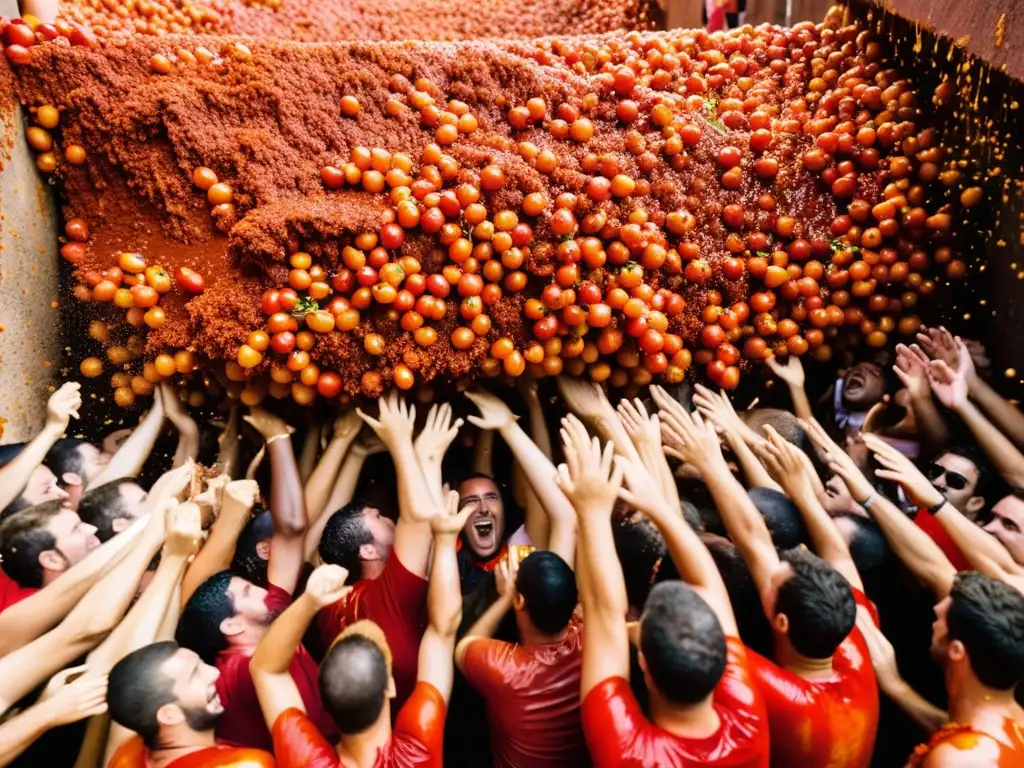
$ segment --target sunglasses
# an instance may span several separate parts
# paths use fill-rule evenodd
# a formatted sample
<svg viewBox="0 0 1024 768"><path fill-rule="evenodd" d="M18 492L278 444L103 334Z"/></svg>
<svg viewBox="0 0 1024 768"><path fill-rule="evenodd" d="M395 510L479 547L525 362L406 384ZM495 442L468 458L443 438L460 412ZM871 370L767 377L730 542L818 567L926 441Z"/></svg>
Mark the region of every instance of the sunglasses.
<svg viewBox="0 0 1024 768"><path fill-rule="evenodd" d="M934 483L937 479L945 475L946 479L946 485L949 489L958 491L964 489L968 486L969 482L968 478L956 472L950 471L941 465L933 462L929 466L927 474L929 480Z"/></svg>

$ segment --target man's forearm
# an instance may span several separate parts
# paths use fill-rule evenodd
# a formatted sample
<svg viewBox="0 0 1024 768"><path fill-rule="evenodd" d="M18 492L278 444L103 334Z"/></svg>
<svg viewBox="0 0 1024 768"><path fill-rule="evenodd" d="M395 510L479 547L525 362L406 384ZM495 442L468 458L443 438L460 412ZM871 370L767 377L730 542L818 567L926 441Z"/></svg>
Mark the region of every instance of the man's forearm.
<svg viewBox="0 0 1024 768"><path fill-rule="evenodd" d="M220 514L211 527L208 538L185 573L181 593L182 607L203 582L212 575L229 568L236 552L238 539L250 518L251 509L225 493Z"/></svg>
<svg viewBox="0 0 1024 768"><path fill-rule="evenodd" d="M934 515L950 537L974 568L996 578L1001 578L1005 574L1019 574L1021 569L1003 545L977 525L967 519L955 508L947 502Z"/></svg>
<svg viewBox="0 0 1024 768"><path fill-rule="evenodd" d="M880 528L890 547L913 574L931 589L933 593L940 600L949 594L956 571L945 554L934 540L886 498L876 494L874 501L867 507L868 513Z"/></svg>
<svg viewBox="0 0 1024 768"><path fill-rule="evenodd" d="M41 736L52 727L52 708L47 701L33 706L6 722L0 725L0 766L7 766L19 756Z"/></svg>
<svg viewBox="0 0 1024 768"><path fill-rule="evenodd" d="M969 384L969 394L1003 434L1008 436L1019 447L1024 448L1024 414L980 377L974 376Z"/></svg>
<svg viewBox="0 0 1024 768"><path fill-rule="evenodd" d="M923 442L933 453L937 453L944 446L948 445L950 438L950 432L936 405L930 393L925 397L911 397L910 402L910 409L914 417L914 422Z"/></svg>
<svg viewBox="0 0 1024 768"><path fill-rule="evenodd" d="M938 730L948 722L948 712L933 705L921 696L901 679L897 681L883 683L880 679L880 686L887 696L892 700L927 733L932 733Z"/></svg>
<svg viewBox="0 0 1024 768"><path fill-rule="evenodd" d="M179 614L179 605L170 606L171 598L183 575L187 562L185 555L164 555L151 582L142 595L125 617L103 643L88 656L90 670L109 671L115 663L129 653L155 641L157 632L165 616L170 612Z"/></svg>
<svg viewBox="0 0 1024 768"><path fill-rule="evenodd" d="M0 469L0 510L4 509L21 495L31 474L44 460L48 452L65 431L62 426L55 426L48 423L39 434L30 441L14 459Z"/></svg>
<svg viewBox="0 0 1024 768"><path fill-rule="evenodd" d="M308 527L302 484L290 437L286 434L271 439L266 443L271 467L271 488L270 511L273 519L275 536L283 536L287 538L304 537Z"/></svg>
<svg viewBox="0 0 1024 768"><path fill-rule="evenodd" d="M594 520L586 514L581 514L579 535L580 561L586 564L586 587L583 604L586 621L590 621L591 616L599 614L614 620L624 621L629 605L624 579L615 549L610 520Z"/></svg>
<svg viewBox="0 0 1024 768"><path fill-rule="evenodd" d="M956 408L956 412L966 424L1001 476L1013 487L1024 487L1024 456L1008 438L978 410L976 406L968 400Z"/></svg>
<svg viewBox="0 0 1024 768"><path fill-rule="evenodd" d="M189 460L195 460L198 456L200 444L200 437L198 426L191 418L175 425L178 430L179 436L173 461L172 468L180 467Z"/></svg>
<svg viewBox="0 0 1024 768"><path fill-rule="evenodd" d="M317 550L324 528L332 515L352 500L359 481L366 458L365 454L361 452L349 451L342 464L329 499L322 514L312 521L306 536L305 553L306 559L310 560Z"/></svg>
<svg viewBox="0 0 1024 768"><path fill-rule="evenodd" d="M608 404L607 413L595 418L590 421L590 425L603 441L612 443L616 452L632 461L640 462L640 456L628 434L622 425L613 409Z"/></svg>
<svg viewBox="0 0 1024 768"><path fill-rule="evenodd" d="M400 517L410 523L415 523L428 519L441 501L439 497L441 488L428 485L411 440L403 438L397 440L389 449L395 466L398 490L399 511Z"/></svg>
<svg viewBox="0 0 1024 768"><path fill-rule="evenodd" d="M781 487L775 482L756 456L743 436L730 431L726 433L727 440L740 466L749 488L767 488L781 492Z"/></svg>
<svg viewBox="0 0 1024 768"><path fill-rule="evenodd" d="M473 471L491 476L494 474L493 465L493 456L494 434L493 430L482 430L476 436L473 453Z"/></svg>
<svg viewBox="0 0 1024 768"><path fill-rule="evenodd" d="M813 418L813 414L810 403L803 384L798 385L788 385L789 390L795 414L799 419L806 420Z"/></svg>
<svg viewBox="0 0 1024 768"><path fill-rule="evenodd" d="M298 461L299 473L302 483L306 484L311 477L317 462L317 457L320 451L322 430L323 424L314 414L309 420L301 452Z"/></svg>
<svg viewBox="0 0 1024 768"><path fill-rule="evenodd" d="M484 637L493 637L512 605L514 592L510 590L509 594L505 596L500 595L468 629L465 636Z"/></svg>
<svg viewBox="0 0 1024 768"><path fill-rule="evenodd" d="M273 622L261 641L250 662L250 669L254 677L261 674L270 675L287 674L295 654L301 644L303 636L319 610L318 606L309 596L304 594L298 598Z"/></svg>
<svg viewBox="0 0 1024 768"><path fill-rule="evenodd" d="M324 512L329 499L343 461L350 446L358 433L354 430L344 437L336 437L332 439L325 450L306 484L304 492L307 514L312 525Z"/></svg>
<svg viewBox="0 0 1024 768"><path fill-rule="evenodd" d="M513 422L508 424L501 429L501 434L523 472L531 488L537 496L547 513L553 528L556 520L574 524L575 510L556 484L557 470L551 461L521 428L518 424Z"/></svg>
<svg viewBox="0 0 1024 768"><path fill-rule="evenodd" d="M456 636L461 619L462 599L456 552L456 535L444 534L435 536L434 549L431 574L428 587L427 603L428 623L439 636L452 638Z"/></svg>
<svg viewBox="0 0 1024 768"><path fill-rule="evenodd" d="M137 476L147 460L164 425L165 412L160 400L156 399L151 409L139 423L112 458L105 469L86 487L87 491L117 479Z"/></svg>

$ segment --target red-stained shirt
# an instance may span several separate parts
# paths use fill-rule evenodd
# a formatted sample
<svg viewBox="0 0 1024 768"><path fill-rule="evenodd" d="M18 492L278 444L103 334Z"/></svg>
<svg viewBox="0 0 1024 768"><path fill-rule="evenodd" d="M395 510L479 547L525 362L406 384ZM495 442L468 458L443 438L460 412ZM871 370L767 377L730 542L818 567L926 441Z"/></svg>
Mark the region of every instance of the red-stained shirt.
<svg viewBox="0 0 1024 768"><path fill-rule="evenodd" d="M16 582L0 569L0 613L14 605L39 591L39 588L29 587L23 587Z"/></svg>
<svg viewBox="0 0 1024 768"><path fill-rule="evenodd" d="M580 692L582 624L572 621L563 640L556 643L531 647L485 638L477 638L468 645L462 663L463 674L486 702L496 768L566 768L591 765L580 718Z"/></svg>
<svg viewBox="0 0 1024 768"><path fill-rule="evenodd" d="M776 766L805 766L817 768L866 768L871 762L879 715L878 689L866 642L857 628L837 648L832 660L833 674L829 679L810 681L784 669L756 653L750 652L751 675L766 701L771 729L771 765ZM857 604L868 609L877 625L877 616L867 598L858 589L852 589Z"/></svg>
<svg viewBox="0 0 1024 768"><path fill-rule="evenodd" d="M625 678L612 677L595 686L584 699L581 709L583 728L595 768L689 768L699 766L718 768L769 768L769 738L767 718L763 700L753 685L748 670L748 652L739 639L731 637L727 639L727 663L725 671L713 694L713 705L720 719L720 727L713 735L703 738L687 738L670 733L647 720Z"/></svg>
<svg viewBox="0 0 1024 768"><path fill-rule="evenodd" d="M168 764L166 768L275 768L276 764L272 755L262 750L221 746L219 745L198 750ZM133 736L121 745L107 764L107 768L148 768L149 764L148 757L149 753L139 736Z"/></svg>
<svg viewBox="0 0 1024 768"><path fill-rule="evenodd" d="M363 579L356 583L348 596L323 609L317 617L317 626L323 649L328 649L341 631L357 621L367 619L376 623L383 631L393 658L392 671L396 686L396 699L392 706L399 708L407 700L416 684L419 646L426 624L426 600L428 584L427 580L411 572L402 565L397 556L391 555L380 576L374 579Z"/></svg>
<svg viewBox="0 0 1024 768"><path fill-rule="evenodd" d="M441 693L429 683L419 681L405 705L401 708L389 741L378 750L374 768L443 768L443 740L446 705ZM321 734L313 723L299 709L291 708L281 713L275 722L273 729L274 751L280 768L336 768L342 764L334 748Z"/></svg>
<svg viewBox="0 0 1024 768"><path fill-rule="evenodd" d="M227 745L271 750L273 742L261 710L249 667L252 650L228 648L220 653L215 663L220 673L216 685L224 710L217 723L216 732L218 741ZM318 683L318 666L304 647L300 645L293 659L289 671L300 693L307 712L323 733L333 740L337 738L337 729L321 702ZM270 584L265 602L272 615L278 615L290 605L292 597L286 590Z"/></svg>
<svg viewBox="0 0 1024 768"><path fill-rule="evenodd" d="M927 534L939 547L947 557L953 566L959 571L973 570L972 566L958 546L935 517L926 510L920 510L914 518L916 525Z"/></svg>
<svg viewBox="0 0 1024 768"><path fill-rule="evenodd" d="M928 755L940 746L947 745L955 747L964 766L985 766L985 768L1019 768L1024 765L1024 726L1011 718L1004 718L1002 733L994 734L954 723L949 723L933 734L928 742L916 748L908 763L911 766L923 765Z"/></svg>

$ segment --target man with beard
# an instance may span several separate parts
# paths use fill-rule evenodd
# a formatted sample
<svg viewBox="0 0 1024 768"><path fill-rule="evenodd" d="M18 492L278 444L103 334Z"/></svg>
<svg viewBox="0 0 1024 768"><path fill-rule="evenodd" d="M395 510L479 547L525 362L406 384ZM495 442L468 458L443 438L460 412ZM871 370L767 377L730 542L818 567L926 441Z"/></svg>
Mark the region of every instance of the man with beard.
<svg viewBox="0 0 1024 768"><path fill-rule="evenodd" d="M463 479L458 486L460 510L471 509L467 523L460 538L459 569L464 594L474 591L482 582L485 575L491 573L507 552L506 529L504 504L501 492L493 478L484 474L476 473Z"/></svg>
<svg viewBox="0 0 1024 768"><path fill-rule="evenodd" d="M268 587L264 589L229 571L221 571L203 581L187 600L176 633L178 644L195 652L207 663L214 664L218 673L215 684L225 714L217 721L217 738L224 743L270 750L272 740L263 720L249 668L250 658L272 622L291 603L305 559L304 545L307 523L301 481L287 426L283 420L260 408L253 408L247 419L264 437L270 460L272 478L270 504L274 527L268 569ZM303 694L305 705L312 718L331 733L330 721L323 709L316 685L317 665L305 648L299 647L292 660L291 673Z"/></svg>
<svg viewBox="0 0 1024 768"><path fill-rule="evenodd" d="M225 710L218 692L219 672L215 667L205 664L197 654L170 641L145 646L124 657L111 669L108 691L108 706L112 721L139 734L141 738L129 740L116 751L107 768L213 768L236 765L258 768L273 768L276 762L269 753L256 749L217 745L214 729Z"/></svg>

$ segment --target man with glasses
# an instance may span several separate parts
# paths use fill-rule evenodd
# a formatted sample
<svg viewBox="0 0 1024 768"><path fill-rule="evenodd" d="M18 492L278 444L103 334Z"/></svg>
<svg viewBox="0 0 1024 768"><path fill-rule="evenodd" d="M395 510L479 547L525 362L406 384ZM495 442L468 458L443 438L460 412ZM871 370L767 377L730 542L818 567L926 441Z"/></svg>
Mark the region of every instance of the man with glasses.
<svg viewBox="0 0 1024 768"><path fill-rule="evenodd" d="M948 450L934 460L925 469L925 474L936 489L941 492L945 500L968 519L975 522L986 507L985 495L989 488L992 474L988 462L980 452L968 445ZM916 514L915 523L935 541L958 570L970 570L971 566L961 551L934 517L936 509L922 509Z"/></svg>

